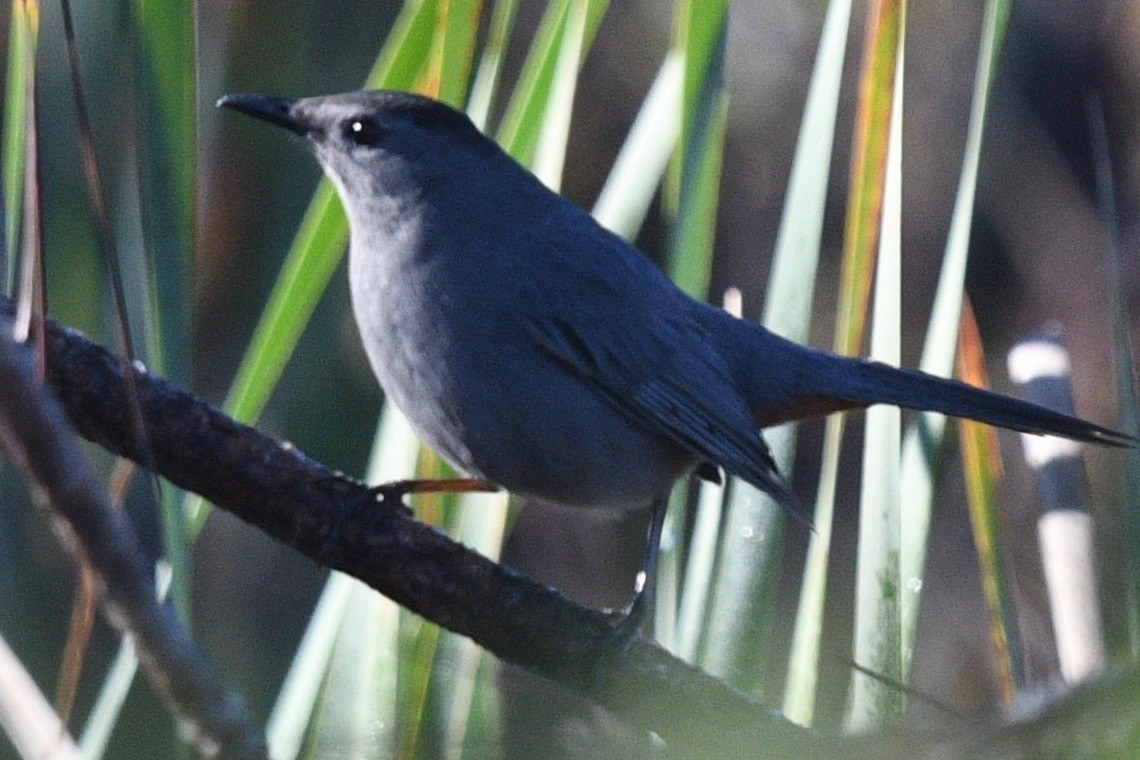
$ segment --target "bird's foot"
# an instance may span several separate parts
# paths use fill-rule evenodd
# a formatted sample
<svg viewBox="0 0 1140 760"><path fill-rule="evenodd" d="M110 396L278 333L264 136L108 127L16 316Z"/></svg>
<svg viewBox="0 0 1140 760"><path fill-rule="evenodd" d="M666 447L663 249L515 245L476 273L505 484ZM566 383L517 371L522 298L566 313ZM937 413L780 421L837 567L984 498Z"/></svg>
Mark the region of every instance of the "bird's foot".
<svg viewBox="0 0 1140 760"><path fill-rule="evenodd" d="M403 502L406 495L418 493L433 493L494 492L499 488L483 480L470 478L450 478L446 479L418 479L402 480L371 486L362 491L356 491L354 496L346 500L340 512L335 518L318 551L318 559L323 563L329 556L341 536L344 526L366 509L381 505L387 508L410 513L410 508Z"/></svg>
<svg viewBox="0 0 1140 760"><path fill-rule="evenodd" d="M647 586L647 574L643 571L638 573L633 596L623 609L607 611L611 626L609 637L603 642L594 668L593 679L595 683L603 678L611 665L624 656L641 633L648 613L652 609L653 597L651 588Z"/></svg>

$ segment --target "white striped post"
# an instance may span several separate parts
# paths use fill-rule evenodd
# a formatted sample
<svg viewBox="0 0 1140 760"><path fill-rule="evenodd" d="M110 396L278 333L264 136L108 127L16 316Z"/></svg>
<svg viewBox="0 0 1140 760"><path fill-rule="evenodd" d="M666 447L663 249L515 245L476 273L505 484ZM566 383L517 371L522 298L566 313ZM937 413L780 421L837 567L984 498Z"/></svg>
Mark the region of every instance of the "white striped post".
<svg viewBox="0 0 1140 760"><path fill-rule="evenodd" d="M1095 568L1094 525L1087 508L1087 491L1080 444L1064 438L1022 434L1025 459L1035 473L1041 500L1038 534L1062 677L1070 685L1086 679L1104 669L1106 660ZM1028 400L1066 414L1074 414L1069 354L1061 342L1059 330L1052 329L1040 336L1024 340L1015 345L1008 355L1009 372Z"/></svg>

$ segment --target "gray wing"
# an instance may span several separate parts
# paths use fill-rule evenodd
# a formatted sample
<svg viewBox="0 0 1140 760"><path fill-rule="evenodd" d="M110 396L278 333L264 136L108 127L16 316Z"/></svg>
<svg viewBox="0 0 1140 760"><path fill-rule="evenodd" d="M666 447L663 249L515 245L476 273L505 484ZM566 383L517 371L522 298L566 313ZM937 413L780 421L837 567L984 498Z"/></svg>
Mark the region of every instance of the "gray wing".
<svg viewBox="0 0 1140 760"><path fill-rule="evenodd" d="M685 295L645 256L566 200L532 242L535 250L542 250L540 267L529 267L514 281L529 293L519 301L526 304L526 330L541 349L591 383L624 417L648 430L663 434L700 459L713 464L767 492L796 513L796 501L777 472L777 467L725 362L707 332L700 310L710 308Z"/></svg>
<svg viewBox="0 0 1140 760"><path fill-rule="evenodd" d="M590 319L589 309L568 314L564 309L557 317L549 314L529 320L529 333L540 347L588 381L622 414L642 427L667 435L684 449L767 492L794 511L795 499L779 476L775 462L729 374L728 369L699 325L681 315L625 314L626 319Z"/></svg>

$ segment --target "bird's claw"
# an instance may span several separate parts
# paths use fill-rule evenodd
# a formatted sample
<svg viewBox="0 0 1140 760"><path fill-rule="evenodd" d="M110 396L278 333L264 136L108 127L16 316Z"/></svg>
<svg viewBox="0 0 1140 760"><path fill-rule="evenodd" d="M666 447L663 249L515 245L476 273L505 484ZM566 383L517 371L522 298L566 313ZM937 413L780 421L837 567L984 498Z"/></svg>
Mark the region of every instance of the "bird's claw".
<svg viewBox="0 0 1140 760"><path fill-rule="evenodd" d="M615 610L610 610L605 613L610 622L610 633L600 648L599 654L594 666L593 679L596 684L604 677L610 665L624 656L641 633L649 610L652 606L652 593L646 586L646 573L640 572L633 596L625 607Z"/></svg>

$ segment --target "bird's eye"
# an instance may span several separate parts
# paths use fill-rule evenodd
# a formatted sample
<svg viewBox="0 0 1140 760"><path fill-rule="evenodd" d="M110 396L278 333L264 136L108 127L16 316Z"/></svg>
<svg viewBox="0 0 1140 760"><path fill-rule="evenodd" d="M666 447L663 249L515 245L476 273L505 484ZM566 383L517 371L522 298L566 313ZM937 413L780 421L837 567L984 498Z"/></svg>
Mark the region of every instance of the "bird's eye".
<svg viewBox="0 0 1140 760"><path fill-rule="evenodd" d="M346 121L343 126L343 132L345 137L356 145L367 147L374 146L383 139L386 134L386 130L374 121L366 118L354 118Z"/></svg>

